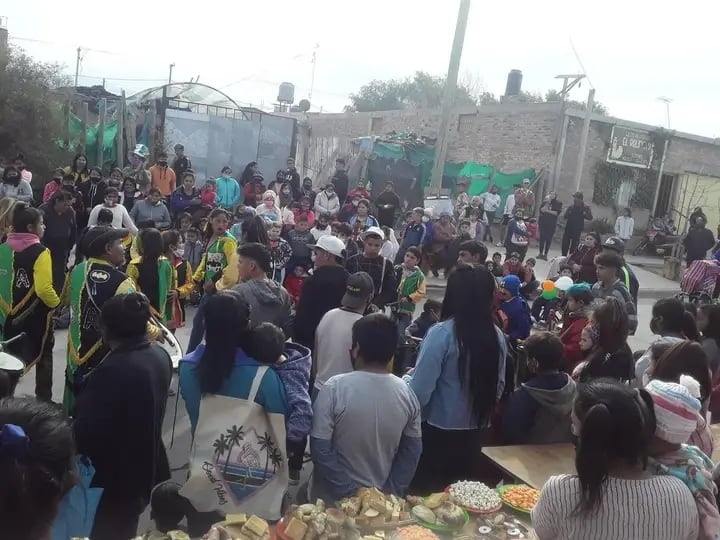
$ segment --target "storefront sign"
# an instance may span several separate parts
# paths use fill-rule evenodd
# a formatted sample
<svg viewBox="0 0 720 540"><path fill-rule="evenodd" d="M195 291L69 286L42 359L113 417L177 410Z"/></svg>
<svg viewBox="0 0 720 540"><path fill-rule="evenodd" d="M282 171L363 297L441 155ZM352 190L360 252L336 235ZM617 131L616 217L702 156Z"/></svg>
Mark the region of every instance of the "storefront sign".
<svg viewBox="0 0 720 540"><path fill-rule="evenodd" d="M649 132L622 127L617 125L612 128L610 147L608 152L607 161L611 163L641 168L650 168L652 162L654 150L654 142Z"/></svg>

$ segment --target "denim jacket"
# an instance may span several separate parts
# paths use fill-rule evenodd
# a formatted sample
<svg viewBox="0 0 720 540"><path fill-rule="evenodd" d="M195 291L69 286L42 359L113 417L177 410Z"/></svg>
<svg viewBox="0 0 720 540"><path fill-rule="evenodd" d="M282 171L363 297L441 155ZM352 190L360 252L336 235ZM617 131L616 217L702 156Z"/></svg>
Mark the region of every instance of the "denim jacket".
<svg viewBox="0 0 720 540"><path fill-rule="evenodd" d="M406 375L404 379L417 395L422 411L422 420L437 428L452 430L469 430L485 426L478 426L477 420L473 418L470 402L467 397L466 390L461 386L458 368L459 352L454 331L455 324L453 318L434 325L430 328L420 349L415 370L411 375ZM495 327L500 350L498 361L498 380L496 398L499 399L504 389L507 346L502 330Z"/></svg>

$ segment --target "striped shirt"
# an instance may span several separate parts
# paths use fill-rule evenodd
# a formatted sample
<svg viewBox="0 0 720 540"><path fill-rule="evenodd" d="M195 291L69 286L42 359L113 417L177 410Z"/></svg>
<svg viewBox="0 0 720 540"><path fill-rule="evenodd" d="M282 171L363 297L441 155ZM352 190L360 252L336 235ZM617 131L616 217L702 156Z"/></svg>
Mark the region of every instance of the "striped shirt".
<svg viewBox="0 0 720 540"><path fill-rule="evenodd" d="M699 520L697 506L690 491L680 479L667 476L656 476L643 480L629 480L610 477L606 482L604 498L593 514L573 515L580 498L581 491L578 477L569 475L552 476L542 489L539 500L532 512L532 522L539 540L694 540L698 538Z"/></svg>

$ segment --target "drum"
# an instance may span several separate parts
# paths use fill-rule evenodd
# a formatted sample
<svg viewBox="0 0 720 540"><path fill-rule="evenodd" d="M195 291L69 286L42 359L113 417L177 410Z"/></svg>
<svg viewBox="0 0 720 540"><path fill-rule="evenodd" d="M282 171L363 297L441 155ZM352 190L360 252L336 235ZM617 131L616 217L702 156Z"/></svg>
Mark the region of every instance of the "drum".
<svg viewBox="0 0 720 540"><path fill-rule="evenodd" d="M168 329L155 318L153 317L151 322L159 328L162 338L159 342L159 344L170 356L172 363L173 369L177 369L179 365L179 362L183 355L183 350L176 338Z"/></svg>
<svg viewBox="0 0 720 540"><path fill-rule="evenodd" d="M25 364L18 358L7 353L0 352L0 371L7 373L9 380L9 395L12 396L19 381L25 370ZM1 385L0 390L2 390Z"/></svg>

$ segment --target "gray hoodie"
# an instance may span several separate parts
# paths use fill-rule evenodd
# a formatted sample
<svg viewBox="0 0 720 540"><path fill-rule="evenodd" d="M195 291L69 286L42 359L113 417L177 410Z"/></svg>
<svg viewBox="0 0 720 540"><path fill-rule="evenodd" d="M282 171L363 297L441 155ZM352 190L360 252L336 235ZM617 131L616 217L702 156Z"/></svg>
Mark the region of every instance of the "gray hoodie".
<svg viewBox="0 0 720 540"><path fill-rule="evenodd" d="M233 290L238 292L243 296L250 306L250 314L251 324L255 325L264 322L270 322L280 327L288 338L293 337L293 328L294 316L290 297L285 288L272 280L266 278L249 280L233 287Z"/></svg>

